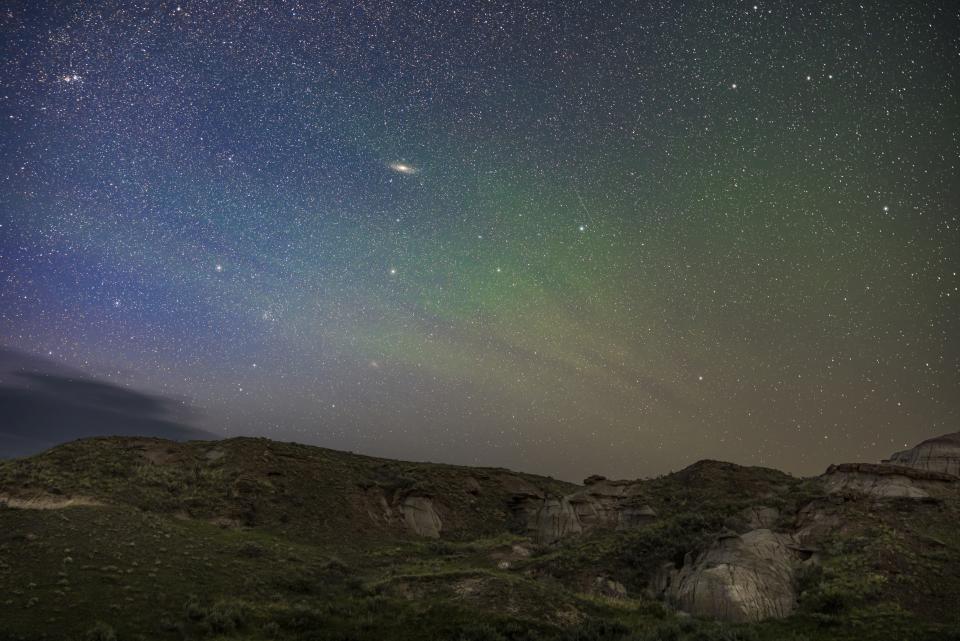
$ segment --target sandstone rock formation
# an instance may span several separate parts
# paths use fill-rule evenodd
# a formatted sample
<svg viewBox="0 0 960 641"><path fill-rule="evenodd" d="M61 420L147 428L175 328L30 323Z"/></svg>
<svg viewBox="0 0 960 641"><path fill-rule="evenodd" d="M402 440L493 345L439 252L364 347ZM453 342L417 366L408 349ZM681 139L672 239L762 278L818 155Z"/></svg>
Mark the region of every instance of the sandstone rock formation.
<svg viewBox="0 0 960 641"><path fill-rule="evenodd" d="M547 497L524 488L519 488L514 500L514 509L529 532L538 543L553 543L565 537L579 534L595 529L625 529L642 526L656 519L656 513L644 500L642 484L632 481L610 481L602 477L595 476L587 479L583 490L558 498Z"/></svg>
<svg viewBox="0 0 960 641"><path fill-rule="evenodd" d="M874 464L856 463L850 464L831 465L821 477L827 492L834 494L848 492L864 494L880 498L901 498L922 499L955 485L959 478L950 474L889 464L878 465Z"/></svg>
<svg viewBox="0 0 960 641"><path fill-rule="evenodd" d="M746 521L750 529L772 529L780 515L779 509L763 506L755 506L742 510L741 515Z"/></svg>
<svg viewBox="0 0 960 641"><path fill-rule="evenodd" d="M567 497L562 498L526 499L518 507L522 514L526 514L526 529L533 537L537 543L553 543L567 536L579 534L584 531L573 507Z"/></svg>
<svg viewBox="0 0 960 641"><path fill-rule="evenodd" d="M355 501L360 504L371 522L389 528L402 528L412 534L432 538L438 538L442 529L442 522L432 498L427 496L413 494L402 497L390 497L379 487L369 487L361 494L356 496Z"/></svg>
<svg viewBox="0 0 960 641"><path fill-rule="evenodd" d="M442 522L434 507L433 500L427 496L406 496L401 505L401 511L408 530L417 535L432 538L439 538L442 527Z"/></svg>
<svg viewBox="0 0 960 641"><path fill-rule="evenodd" d="M689 614L739 622L757 621L773 617L785 617L793 611L796 605L795 572L805 555L790 535L775 533L768 529L756 529L741 535L732 534L720 537L715 544L694 558L688 554L683 566L678 569L667 563L654 580L653 591L665 597L668 603Z"/></svg>
<svg viewBox="0 0 960 641"><path fill-rule="evenodd" d="M895 453L882 463L908 467L949 474L960 477L960 431L932 438L922 442L913 448Z"/></svg>

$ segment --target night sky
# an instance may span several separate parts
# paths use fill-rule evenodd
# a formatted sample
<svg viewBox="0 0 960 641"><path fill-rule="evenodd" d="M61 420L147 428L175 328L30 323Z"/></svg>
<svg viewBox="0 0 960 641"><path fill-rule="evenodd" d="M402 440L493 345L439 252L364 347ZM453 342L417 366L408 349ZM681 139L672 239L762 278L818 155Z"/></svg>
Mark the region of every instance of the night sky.
<svg viewBox="0 0 960 641"><path fill-rule="evenodd" d="M220 436L260 435L397 458L512 467L577 480L590 473L630 478L660 474L708 457L814 475L833 462L878 459L930 436L960 428L960 5L952 1L610 2L312 2L302 1L62 2L14 1L0 7L0 340L7 354L86 377L70 403L95 390L124 390L151 411L168 403L188 411L192 425ZM35 377L30 384L56 395L70 377ZM0 383L17 388L27 375L9 370Z"/></svg>

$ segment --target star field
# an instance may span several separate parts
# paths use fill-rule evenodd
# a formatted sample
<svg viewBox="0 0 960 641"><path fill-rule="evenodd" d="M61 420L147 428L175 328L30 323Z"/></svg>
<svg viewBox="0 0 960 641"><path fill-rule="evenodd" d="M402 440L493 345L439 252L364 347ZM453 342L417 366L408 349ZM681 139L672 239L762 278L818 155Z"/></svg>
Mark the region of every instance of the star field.
<svg viewBox="0 0 960 641"><path fill-rule="evenodd" d="M108 2L9 2L0 12L0 343L122 385L174 398L196 409L199 426L220 435L253 434L393 457L512 467L576 480L590 473L636 478L679 468L704 457L812 474L840 460L876 460L934 434L956 430L960 416L960 86L960 8L951 2L290 2Z"/></svg>

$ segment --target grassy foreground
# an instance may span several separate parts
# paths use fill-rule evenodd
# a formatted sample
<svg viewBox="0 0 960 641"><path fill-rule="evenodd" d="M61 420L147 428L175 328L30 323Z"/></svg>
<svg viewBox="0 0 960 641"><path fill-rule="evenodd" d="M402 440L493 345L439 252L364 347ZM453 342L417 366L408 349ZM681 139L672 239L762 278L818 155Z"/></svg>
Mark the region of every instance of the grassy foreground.
<svg viewBox="0 0 960 641"><path fill-rule="evenodd" d="M704 465L648 482L648 499L660 516L655 522L635 530L598 532L539 547L505 515L494 522L506 499L484 484L505 470L470 471L480 487L450 533L438 540L417 539L390 525L372 526L339 499L331 487L358 487L360 492L419 483L425 491L454 493L467 468L388 462L307 447L300 462L263 462L264 447L276 459L305 447L245 441L216 445L226 456L208 459L211 444L170 445L171 457L151 462L112 441L83 442L30 459L0 463L0 491L51 499L84 496L92 503L45 509L0 507L0 639L151 640L157 639L360 640L534 641L825 640L960 640L960 511L954 500L875 502L851 497L839 502L823 495L815 482L794 479L771 470ZM795 512L815 501L827 502L844 517L845 525L823 542L821 564L801 576L799 612L787 619L734 625L679 616L644 593L654 567L706 544L733 514L759 497L782 510L785 528ZM597 576L625 585L627 595L611 598L594 587ZM565 492L569 484L526 476L526 480ZM290 496L313 499L298 512ZM237 492L238 481L259 489ZM273 483L272 493L256 484Z"/></svg>

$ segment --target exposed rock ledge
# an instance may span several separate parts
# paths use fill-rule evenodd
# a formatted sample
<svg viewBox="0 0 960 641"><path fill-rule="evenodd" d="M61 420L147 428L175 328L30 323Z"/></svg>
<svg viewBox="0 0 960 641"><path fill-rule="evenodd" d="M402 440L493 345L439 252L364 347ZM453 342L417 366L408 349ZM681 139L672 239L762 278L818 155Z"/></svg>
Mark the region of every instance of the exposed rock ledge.
<svg viewBox="0 0 960 641"><path fill-rule="evenodd" d="M67 497L48 494L13 497L8 495L0 495L0 507L5 507L17 509L50 510L82 506L103 506L102 502L90 497L80 496Z"/></svg>
<svg viewBox="0 0 960 641"><path fill-rule="evenodd" d="M853 492L883 498L908 498L921 499L930 497L932 493L954 486L960 478L946 473L888 464L851 463L847 464L831 465L821 477L825 487L829 493Z"/></svg>
<svg viewBox="0 0 960 641"><path fill-rule="evenodd" d="M896 465L949 474L960 477L960 432L956 432L929 439L908 450L894 453L888 460L883 461L884 464Z"/></svg>
<svg viewBox="0 0 960 641"><path fill-rule="evenodd" d="M641 526L656 520L656 512L646 503L641 483L633 481L610 481L598 476L587 478L584 490L560 497L547 497L538 492L515 492L513 510L528 533L539 543L553 543L565 537L576 535L595 529L627 529Z"/></svg>
<svg viewBox="0 0 960 641"><path fill-rule="evenodd" d="M382 488L374 486L354 496L353 500L372 522L391 528L400 527L412 534L430 538L439 538L443 525L435 503L432 497L420 494L408 494L404 496L388 496Z"/></svg>

